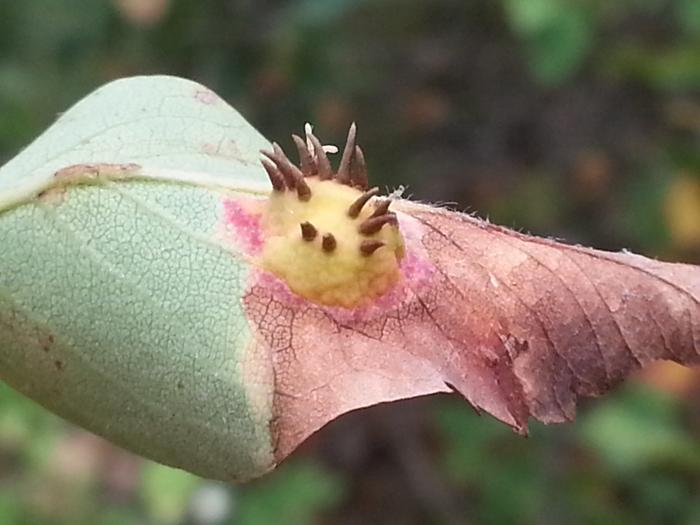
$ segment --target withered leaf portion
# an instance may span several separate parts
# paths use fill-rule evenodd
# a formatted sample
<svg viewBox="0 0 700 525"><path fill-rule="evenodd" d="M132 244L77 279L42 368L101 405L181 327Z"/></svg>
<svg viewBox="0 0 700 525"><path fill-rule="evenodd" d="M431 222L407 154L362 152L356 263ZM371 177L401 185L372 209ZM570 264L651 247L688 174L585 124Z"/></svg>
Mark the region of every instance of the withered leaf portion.
<svg viewBox="0 0 700 525"><path fill-rule="evenodd" d="M700 363L700 267L660 262L628 253L606 253L519 234L459 213L400 201L394 207L407 244L402 281L389 299L359 313L336 311L308 304L303 307L267 286L255 285L244 299L250 317L258 326L259 351L271 352L275 374L274 427L277 459L284 458L306 437L332 419L348 411L376 403L442 391L457 391L478 409L488 412L523 433L531 416L548 423L572 420L579 397L601 395L642 365L662 358L690 365Z"/></svg>

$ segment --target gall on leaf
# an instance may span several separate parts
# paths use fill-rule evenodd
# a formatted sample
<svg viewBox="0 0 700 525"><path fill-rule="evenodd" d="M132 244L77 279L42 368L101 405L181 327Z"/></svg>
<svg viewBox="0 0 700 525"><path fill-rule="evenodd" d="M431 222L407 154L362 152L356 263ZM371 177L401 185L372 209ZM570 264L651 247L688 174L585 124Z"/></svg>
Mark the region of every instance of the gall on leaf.
<svg viewBox="0 0 700 525"><path fill-rule="evenodd" d="M274 191L258 210L265 244L258 258L260 270L244 297L245 308L258 336L252 352L272 353L275 377L272 426L276 459L282 460L313 432L343 413L372 404L438 392L458 392L478 410L487 412L524 434L530 417L548 423L572 421L579 397L600 396L643 365L661 359L689 365L700 364L700 267L660 262L629 253L608 253L517 233L464 214L404 200L378 199L378 188L368 189L364 155L355 144L356 128L352 125L337 173L329 172L329 162L314 134L306 138L317 147L307 152L304 141L295 136L302 168L294 170L294 181L306 181L304 193L273 173L270 177ZM274 153L264 152L280 172L291 171L288 157L276 146ZM320 241L316 232L326 232Z"/></svg>
<svg viewBox="0 0 700 525"><path fill-rule="evenodd" d="M311 434L343 413L370 405L439 392L453 392L524 434L530 417L549 423L572 420L579 397L601 395L639 367L658 359L690 365L700 362L700 268L661 262L627 253L607 253L520 234L466 215L381 194L369 184L368 166L352 125L336 168L328 156L335 147L322 145L309 126L293 140L297 151L293 162L278 144L271 144L206 86L172 76L122 78L98 89L63 114L47 131L0 169L0 379L53 412L145 457L210 478L241 482L269 471Z"/></svg>

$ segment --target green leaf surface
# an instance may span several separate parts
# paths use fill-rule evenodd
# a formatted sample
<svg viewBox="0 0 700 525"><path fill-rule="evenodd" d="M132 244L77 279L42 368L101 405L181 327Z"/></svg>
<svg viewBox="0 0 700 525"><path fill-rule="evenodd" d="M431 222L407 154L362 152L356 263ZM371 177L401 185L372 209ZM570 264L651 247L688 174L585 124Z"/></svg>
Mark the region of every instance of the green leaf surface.
<svg viewBox="0 0 700 525"><path fill-rule="evenodd" d="M148 457L214 478L241 479L257 475L273 466L269 427L271 388L268 363L247 360L245 349L252 336L239 302L250 266L222 227L222 197L240 192L254 195L266 191L269 185L257 161L259 149L268 143L235 111L207 88L186 80L169 77L138 77L113 82L94 92L59 118L58 122L0 171L0 378L53 411Z"/></svg>
<svg viewBox="0 0 700 525"><path fill-rule="evenodd" d="M0 169L0 209L24 200L49 187L56 172L69 166L94 163L137 164L144 178L174 180L256 192L267 191L269 184L258 164L259 149L268 145L267 141L232 108L206 87L187 80L164 76L151 76L117 80L95 91L61 116L55 124L25 150Z"/></svg>

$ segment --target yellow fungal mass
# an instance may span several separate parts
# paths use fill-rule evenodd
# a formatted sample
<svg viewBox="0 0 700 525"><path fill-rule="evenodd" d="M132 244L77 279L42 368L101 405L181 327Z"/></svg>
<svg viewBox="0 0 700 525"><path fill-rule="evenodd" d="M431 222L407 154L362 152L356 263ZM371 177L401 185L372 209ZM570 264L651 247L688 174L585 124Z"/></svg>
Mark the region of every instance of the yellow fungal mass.
<svg viewBox="0 0 700 525"><path fill-rule="evenodd" d="M311 190L311 199L302 202L294 191L273 191L264 214L265 246L261 256L262 266L285 281L291 290L311 301L324 305L351 308L363 305L385 293L399 278L399 262L403 254L403 240L396 224L386 224L376 233L369 235L359 233L359 225L371 216L376 204L371 201L365 205L357 218L351 218L348 213L349 206L363 193L333 180L319 180L317 176L305 179ZM359 246L369 239L380 240L386 244L369 255L363 254ZM300 224L309 221L318 232L313 240L302 239ZM331 233L337 242L336 248L329 252L322 249L322 236Z"/></svg>

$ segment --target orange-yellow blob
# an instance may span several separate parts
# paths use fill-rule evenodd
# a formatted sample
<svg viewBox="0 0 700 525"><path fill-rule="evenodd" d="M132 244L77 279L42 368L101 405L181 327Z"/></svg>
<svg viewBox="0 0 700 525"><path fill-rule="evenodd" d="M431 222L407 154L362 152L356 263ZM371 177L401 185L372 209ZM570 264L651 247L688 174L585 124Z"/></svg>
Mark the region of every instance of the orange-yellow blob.
<svg viewBox="0 0 700 525"><path fill-rule="evenodd" d="M294 191L275 191L271 194L264 214L265 246L261 256L262 266L285 281L291 290L311 301L325 305L351 308L363 305L385 293L400 277L399 262L403 255L403 240L397 225L386 223L377 233L366 235L359 232L359 225L373 213L373 202L368 203L356 218L349 217L348 208L362 193L358 190L333 180L319 180L316 176L305 179L311 190L311 199L302 202ZM360 249L361 242L370 239L380 240L386 244L370 255L364 255ZM302 238L300 226L304 222L310 222L319 232L311 242ZM337 242L336 248L329 252L322 249L322 236L331 233Z"/></svg>

